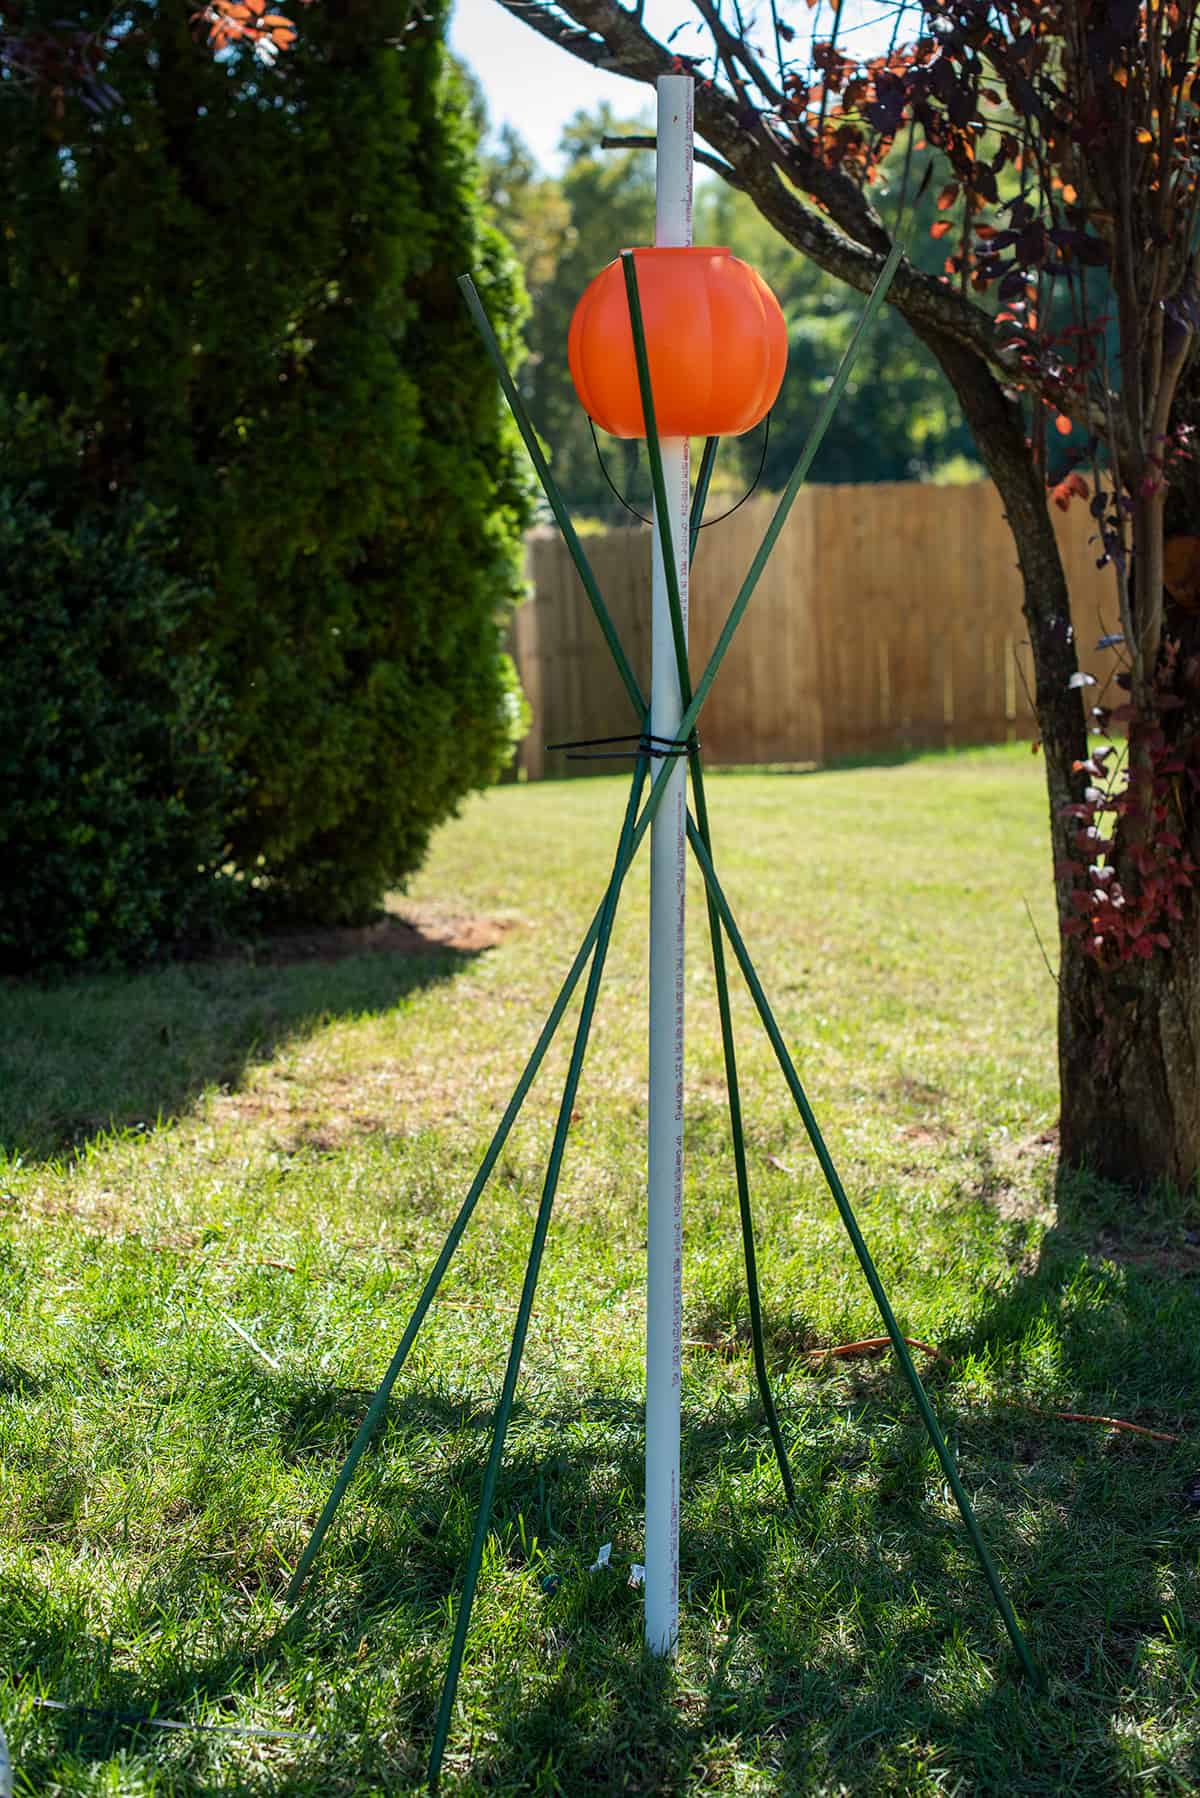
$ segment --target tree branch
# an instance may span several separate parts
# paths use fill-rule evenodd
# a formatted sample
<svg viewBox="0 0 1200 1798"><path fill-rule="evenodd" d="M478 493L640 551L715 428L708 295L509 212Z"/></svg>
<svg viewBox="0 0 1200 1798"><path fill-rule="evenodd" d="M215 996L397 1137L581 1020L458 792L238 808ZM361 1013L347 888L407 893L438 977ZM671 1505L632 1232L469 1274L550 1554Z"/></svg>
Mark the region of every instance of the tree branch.
<svg viewBox="0 0 1200 1798"><path fill-rule="evenodd" d="M743 36L730 32L721 19L713 0L692 0L712 35L735 89L741 84L732 65L739 61L771 106L780 106L785 96L770 80Z"/></svg>
<svg viewBox="0 0 1200 1798"><path fill-rule="evenodd" d="M611 137L605 136L600 139L599 148L613 150L654 150L657 146L657 137L650 135L620 135ZM711 169L730 185L739 189L742 185L734 169L717 157L696 148L693 152L694 160Z"/></svg>

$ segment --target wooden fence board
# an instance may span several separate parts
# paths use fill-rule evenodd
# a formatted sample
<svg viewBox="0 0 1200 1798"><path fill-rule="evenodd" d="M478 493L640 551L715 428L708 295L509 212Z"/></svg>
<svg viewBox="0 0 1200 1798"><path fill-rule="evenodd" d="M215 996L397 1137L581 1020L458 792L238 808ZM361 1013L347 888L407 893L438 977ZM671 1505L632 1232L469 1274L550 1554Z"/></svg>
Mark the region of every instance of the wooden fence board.
<svg viewBox="0 0 1200 1798"><path fill-rule="evenodd" d="M800 492L705 709L700 728L708 760L720 763L803 762L1032 736L1035 728L1030 692L1033 674L1014 545L995 488L983 482L959 488L910 483L806 488ZM630 707L577 575L556 532L539 529L526 543L531 597L517 614L510 641L534 719L518 761L528 778L613 770L614 762L572 763L543 751L545 742L633 730ZM773 498L759 496L701 537L691 581L689 639L693 679L703 669L775 506ZM1053 513L1068 576L1082 667L1098 677L1088 702L1111 697L1120 651L1093 649L1099 637L1118 628L1112 570L1099 570L1086 506ZM650 534L644 526L588 537L584 545L640 683L649 689Z"/></svg>

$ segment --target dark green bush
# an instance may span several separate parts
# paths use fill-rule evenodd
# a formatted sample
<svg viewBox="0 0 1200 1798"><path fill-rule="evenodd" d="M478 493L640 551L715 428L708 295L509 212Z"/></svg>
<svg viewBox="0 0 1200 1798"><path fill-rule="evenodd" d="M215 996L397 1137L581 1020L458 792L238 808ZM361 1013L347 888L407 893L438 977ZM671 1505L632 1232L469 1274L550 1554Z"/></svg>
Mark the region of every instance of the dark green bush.
<svg viewBox="0 0 1200 1798"><path fill-rule="evenodd" d="M223 926L237 893L222 871L238 788L222 753L228 710L207 655L184 646L182 637L199 595L163 566L173 544L163 519L136 498L101 512L74 507L68 523L60 517L52 481L23 481L11 473L0 492L0 970L14 972L80 963L110 964L140 961L184 939L206 937Z"/></svg>
<svg viewBox="0 0 1200 1798"><path fill-rule="evenodd" d="M214 58L189 30L189 9L133 0L108 73L122 104L103 116L31 101L0 109L7 189L0 256L0 402L19 388L80 420L84 444L73 491L91 530L120 517L134 491L172 517L180 545L170 566L193 586L185 642L202 647L229 702L229 749L246 797L226 828L231 865L278 916L332 921L362 916L419 864L432 830L469 791L493 779L510 755L521 706L504 638L521 585L520 550L529 496L515 437L455 282L471 268L511 349L524 304L514 259L484 218L469 108L444 43L444 0L412 10L406 0L332 0L303 11L297 43L271 68ZM59 0L30 0L26 25L60 16ZM100 26L108 9L86 2L75 9L82 27ZM43 584L27 572L24 605Z"/></svg>

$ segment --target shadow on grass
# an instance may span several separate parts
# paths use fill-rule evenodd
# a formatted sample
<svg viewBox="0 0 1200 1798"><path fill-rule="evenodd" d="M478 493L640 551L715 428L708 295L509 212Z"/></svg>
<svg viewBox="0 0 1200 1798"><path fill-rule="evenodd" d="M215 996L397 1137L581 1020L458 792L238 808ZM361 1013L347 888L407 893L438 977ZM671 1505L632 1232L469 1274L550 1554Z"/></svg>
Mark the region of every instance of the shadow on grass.
<svg viewBox="0 0 1200 1798"><path fill-rule="evenodd" d="M1195 1733L1172 1748L1171 1731L1183 1732L1198 1641L1196 1519L1182 1511L1178 1488L1196 1450L1088 1430L1043 1414L1066 1407L1139 1418L1180 1432L1200 1386L1200 1293L1191 1279L1093 1254L1069 1216L1005 1290L982 1294L974 1315L943 1347L937 1406L1050 1693L1026 1689L898 1375L878 1366L864 1404L821 1375L796 1385L783 1417L799 1493L798 1514L785 1509L758 1406L727 1392L684 1410L684 1658L678 1671L643 1655L639 1595L624 1584L621 1555L638 1549L642 1407L617 1390L588 1390L565 1405L527 1387L515 1411L442 1792L691 1798L702 1791L1029 1794L1198 1789ZM21 1745L28 1791L50 1790L66 1768L127 1754L129 1780L166 1768L165 1793L261 1793L309 1798L420 1791L487 1446L494 1395L421 1381L397 1393L386 1434L368 1456L302 1608L273 1635L240 1640L237 1625L199 1628L152 1673L120 1664L82 1607L46 1618L44 1588L30 1589L15 1672L124 1715L188 1717L225 1703L232 1717L252 1698L286 1718L290 1673L320 1681L317 1742L264 1745L256 1774L224 1737L155 1738L126 1719L47 1711ZM281 1406L278 1380L249 1362L236 1376L275 1426L282 1459L325 1463L330 1481L368 1401L362 1391L295 1381ZM139 1597L147 1633L197 1611L195 1569L183 1556ZM977 1399L954 1375L970 1356L1002 1372L1006 1389L1029 1393L1034 1412ZM589 1571L598 1543L615 1539L614 1569Z"/></svg>
<svg viewBox="0 0 1200 1798"><path fill-rule="evenodd" d="M635 1533L642 1458L637 1406L609 1392L586 1394L571 1411L522 1407L503 1475L443 1785L444 1793L684 1796L745 1789L864 1794L953 1788L983 1794L1118 1790L1112 1755L1118 1715L1148 1644L1170 1645L1155 1556L1130 1556L1118 1613L1100 1627L1113 1576L1111 1530L1086 1528L1057 1501L1028 1516L1020 1474L1004 1477L997 1443L983 1497L985 1528L1053 1684L1046 1698L1025 1688L955 1520L927 1501L928 1457L898 1385L886 1384L871 1434L888 1436L889 1454L866 1471L832 1479L819 1429L794 1444L800 1512L793 1518L779 1496L734 1502L767 1450L756 1406L732 1403L684 1414L688 1496L682 1536L685 1659L679 1672L643 1654L639 1598L617 1568L593 1574L587 1563L602 1535ZM448 1647L447 1602L458 1592L486 1445L489 1405L468 1395L415 1391L397 1401L386 1442L370 1458L357 1504L301 1609L275 1632L240 1641L236 1625L193 1630L155 1679L121 1664L79 1609L46 1617L44 1588L29 1589L18 1674L96 1708L45 1712L23 1734L20 1770L28 1791L49 1790L67 1769L121 1756L130 1780L155 1769L172 1795L263 1791L299 1798L420 1791ZM155 1735L136 1718L241 1715L253 1695L286 1718L288 1674L299 1668L321 1671L317 1740L245 1745L219 1734ZM146 1630L196 1612L195 1569L184 1558L144 1594ZM393 1459L412 1431L438 1442L436 1470ZM948 1419L975 1459L990 1424L966 1411ZM564 1446L564 1430L584 1416L592 1439ZM1161 1541L1162 1517L1150 1506L1140 1528ZM506 1620L496 1631L496 1584ZM940 1783L916 1779L919 1761Z"/></svg>
<svg viewBox="0 0 1200 1798"><path fill-rule="evenodd" d="M388 1011L425 987L455 978L482 952L430 944L423 954L374 953L280 965L231 960L180 963L135 975L84 976L52 989L14 980L0 984L0 1153L29 1162L79 1154L96 1136L148 1128L183 1112L211 1085L237 1086L249 1061L269 1056L280 1044L333 1019Z"/></svg>
<svg viewBox="0 0 1200 1798"><path fill-rule="evenodd" d="M754 1773L791 1792L959 1789L992 1794L1121 1790L1122 1727L1159 1656L1193 1654L1195 1627L1183 1615L1189 1544L1166 1466L1119 1446L1094 1469L1061 1439L1048 1469L1018 1439L1024 1425L945 1398L938 1405L959 1445L984 1530L1051 1686L1044 1696L1026 1687L956 1517L931 1498L939 1484L906 1392L895 1377L881 1382L862 1426L869 1454L833 1465L820 1425L792 1444L799 1514L774 1499L736 1503L738 1483L754 1475L769 1450L755 1405L685 1416L686 1505L681 1542L687 1675L681 1678L641 1652L639 1604L618 1573L588 1575L585 1561L641 1486L641 1445L629 1404L600 1392L579 1403L603 1439L571 1452L559 1447L571 1415L534 1412L519 1415L493 1521L496 1567L527 1577L527 1621L541 1672L521 1672L487 1640L486 1606L464 1683L465 1712L488 1723L469 1746L459 1725L446 1789L479 1792L643 1793L675 1798L708 1789L732 1791ZM343 1543L313 1615L323 1657L375 1627L409 1593L427 1618L458 1588L480 1477L487 1412L417 1393L399 1403L395 1427L474 1424L477 1438L439 1461L440 1500L411 1472L398 1479L379 1466L355 1537ZM444 1631L415 1745L426 1753L445 1646ZM541 1569L561 1570L561 1586L545 1597ZM1180 1697L1160 1670L1164 1707ZM535 1536L550 1546L539 1560L527 1548ZM570 1541L558 1535L553 1519L570 1519ZM913 1783L919 1764L937 1779ZM1181 1596L1165 1603L1164 1581Z"/></svg>

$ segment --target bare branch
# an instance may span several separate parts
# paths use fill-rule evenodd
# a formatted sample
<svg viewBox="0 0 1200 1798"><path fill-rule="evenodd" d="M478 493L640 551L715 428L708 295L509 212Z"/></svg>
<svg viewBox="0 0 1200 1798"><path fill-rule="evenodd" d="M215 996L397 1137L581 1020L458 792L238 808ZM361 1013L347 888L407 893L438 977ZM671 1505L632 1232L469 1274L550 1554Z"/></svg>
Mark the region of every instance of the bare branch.
<svg viewBox="0 0 1200 1798"><path fill-rule="evenodd" d="M734 65L739 62L772 106L780 106L784 98L782 91L772 83L746 41L745 36L733 33L725 26L712 0L692 0L710 31L733 84L737 87L742 86Z"/></svg>
<svg viewBox="0 0 1200 1798"><path fill-rule="evenodd" d="M615 150L654 150L657 146L657 138L652 135L621 135L611 137L605 136L600 139L599 148ZM699 149L694 149L693 154L695 161L711 169L734 188L742 189L742 184L733 168L719 158Z"/></svg>

